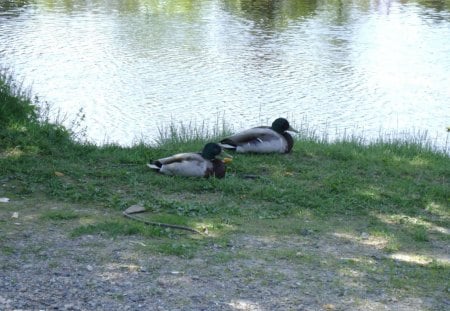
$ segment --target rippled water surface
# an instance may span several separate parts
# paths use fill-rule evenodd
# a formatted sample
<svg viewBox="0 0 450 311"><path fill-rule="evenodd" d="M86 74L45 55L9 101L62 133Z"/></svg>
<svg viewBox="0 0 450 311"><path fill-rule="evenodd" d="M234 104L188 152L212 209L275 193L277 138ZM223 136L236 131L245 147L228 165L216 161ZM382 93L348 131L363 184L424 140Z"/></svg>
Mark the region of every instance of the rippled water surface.
<svg viewBox="0 0 450 311"><path fill-rule="evenodd" d="M142 138L149 142L158 136L158 129L174 122L190 122L212 126L223 119L235 129L267 123L279 116L287 116L299 127L314 129L320 136L324 132L341 135L345 132L369 138L378 137L380 132L405 131L421 136L425 133L439 145L444 147L447 136L445 128L450 125L450 1L308 0L172 0L34 1L0 1L0 66L9 68L44 101L68 116L67 123L82 109L86 117L82 125L87 127L87 138L97 143L112 142L128 145Z"/></svg>

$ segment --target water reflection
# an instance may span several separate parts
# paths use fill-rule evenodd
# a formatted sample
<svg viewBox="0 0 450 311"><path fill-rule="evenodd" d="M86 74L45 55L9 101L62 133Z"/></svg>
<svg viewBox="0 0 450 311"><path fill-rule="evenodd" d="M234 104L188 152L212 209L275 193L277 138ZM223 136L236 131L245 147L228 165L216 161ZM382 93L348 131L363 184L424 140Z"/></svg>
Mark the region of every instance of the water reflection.
<svg viewBox="0 0 450 311"><path fill-rule="evenodd" d="M26 0L11 1L9 0L3 0L1 1L0 2L0 12L16 9L23 7L28 4L29 4L30 1Z"/></svg>
<svg viewBox="0 0 450 311"><path fill-rule="evenodd" d="M416 2L421 5L425 7L434 9L439 12L446 11L450 11L450 1L446 0L417 0L411 2ZM412 1L403 1L405 4Z"/></svg>
<svg viewBox="0 0 450 311"><path fill-rule="evenodd" d="M398 3L405 5L419 5L425 8L433 9L437 13L450 12L450 1L446 0L305 0L301 1L287 0L218 0L223 9L233 14L255 22L270 28L274 28L286 25L289 20L294 20L313 16L317 10L334 8L341 15L354 6L364 11L382 11L389 12L390 8ZM119 1L95 0L91 1L79 0L0 0L0 11L10 11L32 5L36 5L49 11L63 11L67 13L100 9L104 12L117 12L123 14L150 12L154 14L185 14L192 15L208 2L204 0L133 0Z"/></svg>
<svg viewBox="0 0 450 311"><path fill-rule="evenodd" d="M281 115L286 115L298 122L307 119L311 127L330 132L352 129L367 136L377 136L380 128L400 130L411 129L427 130L433 134L449 125L450 43L449 1L339 0L180 0L152 1L138 0L48 1L17 1L13 7L0 0L0 65L9 66L42 97L73 116L82 107L85 111L89 137L100 144L104 139L129 144L142 135L151 140L158 126L169 122L214 120L222 115L237 128L265 122Z"/></svg>
<svg viewBox="0 0 450 311"><path fill-rule="evenodd" d="M317 7L317 0L296 1L282 0L278 1L270 0L243 0L239 1L233 0L223 0L223 6L224 10L250 21L254 22L255 27L265 30L280 30L286 28L290 20L294 20L307 17L313 15Z"/></svg>
<svg viewBox="0 0 450 311"><path fill-rule="evenodd" d="M447 1L418 0L417 3L427 10L421 10L417 13L422 16L422 20L427 23L438 24L450 22L450 1L446 0Z"/></svg>

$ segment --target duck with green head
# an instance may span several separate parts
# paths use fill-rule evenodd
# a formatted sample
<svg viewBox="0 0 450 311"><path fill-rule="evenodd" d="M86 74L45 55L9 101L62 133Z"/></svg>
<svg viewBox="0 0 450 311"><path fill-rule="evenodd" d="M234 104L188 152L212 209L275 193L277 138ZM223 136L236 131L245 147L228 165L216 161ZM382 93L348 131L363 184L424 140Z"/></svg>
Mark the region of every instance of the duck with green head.
<svg viewBox="0 0 450 311"><path fill-rule="evenodd" d="M225 161L217 157L222 153L222 149L217 143L207 143L204 147L201 153L182 153L159 159L147 164L148 167L162 174L169 175L173 175L191 177L208 177L213 176L218 178L222 178L225 176L226 170L225 162L229 162L231 158L226 158Z"/></svg>
<svg viewBox="0 0 450 311"><path fill-rule="evenodd" d="M289 153L292 149L294 142L293 137L286 131L297 132L297 131L291 127L288 121L284 118L278 118L273 122L271 126L261 126L248 129L221 140L220 145L223 149L232 150L241 153Z"/></svg>

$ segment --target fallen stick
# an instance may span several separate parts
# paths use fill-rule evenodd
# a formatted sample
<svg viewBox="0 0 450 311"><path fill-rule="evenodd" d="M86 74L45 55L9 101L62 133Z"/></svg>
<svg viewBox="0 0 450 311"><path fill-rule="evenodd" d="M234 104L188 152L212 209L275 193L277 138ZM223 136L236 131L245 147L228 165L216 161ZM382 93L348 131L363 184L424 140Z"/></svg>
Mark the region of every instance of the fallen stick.
<svg viewBox="0 0 450 311"><path fill-rule="evenodd" d="M178 229L188 231L202 235L205 234L195 229L189 227L164 223L150 221L131 215L133 213L137 213L145 211L145 209L138 210L130 212L127 212L128 209L123 212L124 216L131 219L141 222L148 225L158 226L160 227Z"/></svg>

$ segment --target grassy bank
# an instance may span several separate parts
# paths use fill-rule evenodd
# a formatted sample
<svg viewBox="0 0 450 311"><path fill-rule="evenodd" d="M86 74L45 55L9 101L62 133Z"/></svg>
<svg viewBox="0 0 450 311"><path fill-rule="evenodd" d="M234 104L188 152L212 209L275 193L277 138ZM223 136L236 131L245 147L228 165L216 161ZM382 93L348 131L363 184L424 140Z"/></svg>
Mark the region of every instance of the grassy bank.
<svg viewBox="0 0 450 311"><path fill-rule="evenodd" d="M70 225L69 236L76 237L87 234L99 234L108 236L137 235L153 240L144 247L144 252L166 254L191 258L215 244L223 249L215 254L215 260L226 262L233 259L225 247L235 235L251 235L280 241L296 237L339 237L379 249L385 255L377 265L351 258L342 265L342 260L330 258L323 269L354 269L366 275L387 274L388 281L384 286L392 291L399 290L410 296L418 291L442 301L449 291L447 282L450 277L448 261L433 253L437 245L448 256L450 217L450 160L448 156L416 144L406 142L376 143L364 146L356 142L325 143L306 137L297 137L292 155L235 155L225 179L198 179L162 176L149 171L145 165L150 160L178 152L200 150L206 140L198 136L194 139L178 137L176 129L172 129L172 139L161 140L159 145L152 147L142 144L127 148L116 146L96 146L73 142L69 131L60 126L40 121L30 101L26 97L16 93L2 81L0 108L9 115L2 113L0 139L0 197L8 197L13 202L36 200L40 202L60 202L76 204L77 209L72 208L41 211L38 220L44 225ZM145 225L123 218L121 212L134 203L142 205L149 211L139 216L148 220L188 226L208 232L208 236L194 236L184 232ZM276 260L301 261L306 267L322 259L320 252L303 253L300 257L296 251L285 248L265 255ZM83 211L83 207L90 210L94 208L102 213L88 213ZM239 256L250 257L262 255L242 252ZM20 113L9 111L16 106ZM176 137L183 142L177 144ZM3 225L9 226L3 218Z"/></svg>

